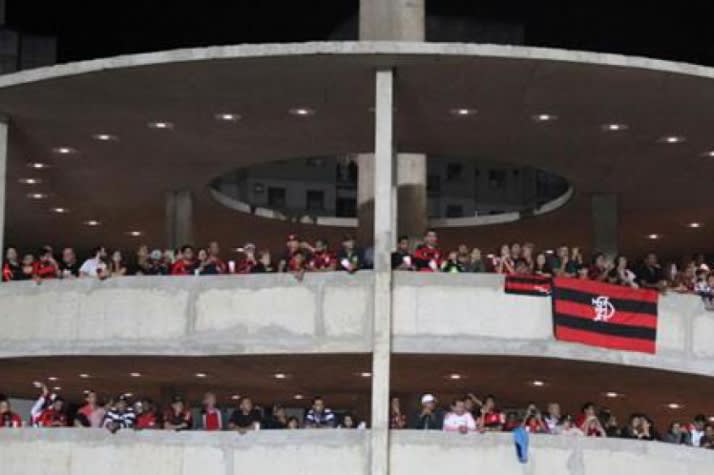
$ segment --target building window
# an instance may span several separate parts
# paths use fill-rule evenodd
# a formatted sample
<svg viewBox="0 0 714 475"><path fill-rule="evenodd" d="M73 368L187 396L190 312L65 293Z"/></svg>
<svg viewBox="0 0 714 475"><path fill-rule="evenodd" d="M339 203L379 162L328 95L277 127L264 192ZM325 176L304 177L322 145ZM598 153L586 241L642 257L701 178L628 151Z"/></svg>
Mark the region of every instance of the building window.
<svg viewBox="0 0 714 475"><path fill-rule="evenodd" d="M463 217L463 209L462 205L448 204L446 210L446 217L449 218L459 218Z"/></svg>
<svg viewBox="0 0 714 475"><path fill-rule="evenodd" d="M268 187L268 206L275 208L284 208L286 205L286 192L285 188L279 187Z"/></svg>
<svg viewBox="0 0 714 475"><path fill-rule="evenodd" d="M504 190L506 187L506 170L489 170L489 189L494 190Z"/></svg>
<svg viewBox="0 0 714 475"><path fill-rule="evenodd" d="M427 192L432 193L439 193L441 190L441 183L439 175L427 175Z"/></svg>
<svg viewBox="0 0 714 475"><path fill-rule="evenodd" d="M306 193L306 202L308 211L324 211L324 192L319 190L308 190Z"/></svg>
<svg viewBox="0 0 714 475"><path fill-rule="evenodd" d="M356 204L356 199L352 198L338 198L336 201L336 216L341 217L352 218L357 217Z"/></svg>
<svg viewBox="0 0 714 475"><path fill-rule="evenodd" d="M450 182L462 180L463 169L463 165L459 163L448 163L446 171L446 181Z"/></svg>

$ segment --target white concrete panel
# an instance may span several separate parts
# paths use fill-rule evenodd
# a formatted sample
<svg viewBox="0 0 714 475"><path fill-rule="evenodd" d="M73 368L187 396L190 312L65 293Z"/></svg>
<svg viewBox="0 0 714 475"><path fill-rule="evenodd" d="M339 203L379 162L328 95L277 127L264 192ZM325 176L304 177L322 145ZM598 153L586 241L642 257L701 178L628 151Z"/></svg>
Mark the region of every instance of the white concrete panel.
<svg viewBox="0 0 714 475"><path fill-rule="evenodd" d="M367 320L368 303L369 293L366 287L341 287L327 286L324 291L322 306L322 313L327 336L341 336L360 335L364 333L364 324Z"/></svg>
<svg viewBox="0 0 714 475"><path fill-rule="evenodd" d="M709 358L714 357L714 327L714 312L704 312L694 318L693 327L693 344L693 352L696 356Z"/></svg>

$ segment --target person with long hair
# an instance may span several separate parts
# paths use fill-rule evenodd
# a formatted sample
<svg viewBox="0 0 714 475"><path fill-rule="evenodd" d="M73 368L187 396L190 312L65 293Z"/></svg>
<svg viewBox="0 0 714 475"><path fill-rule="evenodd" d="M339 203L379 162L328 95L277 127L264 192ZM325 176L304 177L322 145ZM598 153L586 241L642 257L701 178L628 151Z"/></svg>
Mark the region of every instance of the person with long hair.
<svg viewBox="0 0 714 475"><path fill-rule="evenodd" d="M127 272L127 268L124 262L122 254L120 250L115 250L112 254L110 259L108 272L111 277L125 276Z"/></svg>

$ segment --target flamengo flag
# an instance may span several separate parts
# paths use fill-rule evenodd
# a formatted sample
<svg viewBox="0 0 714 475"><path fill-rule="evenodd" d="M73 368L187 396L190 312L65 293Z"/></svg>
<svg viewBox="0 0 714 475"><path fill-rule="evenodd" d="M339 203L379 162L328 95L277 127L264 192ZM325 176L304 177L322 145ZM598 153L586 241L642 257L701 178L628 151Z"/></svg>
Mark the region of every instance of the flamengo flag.
<svg viewBox="0 0 714 475"><path fill-rule="evenodd" d="M551 294L552 278L534 275L507 275L505 279L504 289L505 293L513 294L537 296L547 296Z"/></svg>
<svg viewBox="0 0 714 475"><path fill-rule="evenodd" d="M592 281L566 278L554 278L553 283L553 320L555 337L559 340L582 343L588 345L622 350L655 353L656 345L658 292L650 289L636 289Z"/></svg>

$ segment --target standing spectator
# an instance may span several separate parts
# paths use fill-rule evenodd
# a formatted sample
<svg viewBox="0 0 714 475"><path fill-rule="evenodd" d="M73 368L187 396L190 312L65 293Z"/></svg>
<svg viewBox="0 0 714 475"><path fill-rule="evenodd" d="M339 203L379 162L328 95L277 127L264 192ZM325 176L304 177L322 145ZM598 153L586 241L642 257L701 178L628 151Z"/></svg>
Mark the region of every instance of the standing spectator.
<svg viewBox="0 0 714 475"><path fill-rule="evenodd" d="M78 410L75 422L75 427L81 427L98 428L102 427L106 413L105 409L98 404L98 398L96 392L91 390L86 393L85 400L85 404Z"/></svg>
<svg viewBox="0 0 714 475"><path fill-rule="evenodd" d="M457 260L461 266L465 273L467 267L470 263L470 252L468 246L462 243L458 246L457 251Z"/></svg>
<svg viewBox="0 0 714 475"><path fill-rule="evenodd" d="M136 267L133 272L137 275L153 275L149 273L149 255L150 257L148 246L143 244L138 247L136 254Z"/></svg>
<svg viewBox="0 0 714 475"><path fill-rule="evenodd" d="M628 268L628 259L624 256L621 255L616 257L614 268L609 271L608 276L608 282L614 284L633 288L637 288L639 287L636 281L636 275Z"/></svg>
<svg viewBox="0 0 714 475"><path fill-rule="evenodd" d="M600 282L607 282L609 272L611 271L613 267L611 262L607 260L606 256L602 253L598 252L593 256L591 265L588 272L588 279Z"/></svg>
<svg viewBox="0 0 714 475"><path fill-rule="evenodd" d="M31 410L33 425L37 427L67 427L67 417L65 411L64 400L59 396L55 394L50 394L46 386L41 384L42 391L40 396L33 406Z"/></svg>
<svg viewBox="0 0 714 475"><path fill-rule="evenodd" d="M547 428L550 433L555 433L557 427L561 422L562 417L561 412L561 408L559 404L555 402L548 403L547 413L544 419Z"/></svg>
<svg viewBox="0 0 714 475"><path fill-rule="evenodd" d="M271 253L267 250L263 250L258 253L258 261L255 267L251 271L251 273L269 273L276 272L274 268L271 261Z"/></svg>
<svg viewBox="0 0 714 475"><path fill-rule="evenodd" d="M549 429L547 424L544 419L540 411L534 403L529 403L526 412L526 416L524 420L523 425L528 433L549 433Z"/></svg>
<svg viewBox="0 0 714 475"><path fill-rule="evenodd" d="M300 424L297 418L293 417L289 417L287 425L287 429L294 430L300 429Z"/></svg>
<svg viewBox="0 0 714 475"><path fill-rule="evenodd" d="M585 434L575 423L571 415L567 415L562 418L560 423L557 428L555 433L560 435L571 436L585 436Z"/></svg>
<svg viewBox="0 0 714 475"><path fill-rule="evenodd" d="M102 246L97 246L92 251L92 257L85 260L79 270L80 277L89 277L103 279L108 277L108 269L105 261L107 256L106 249Z"/></svg>
<svg viewBox="0 0 714 475"><path fill-rule="evenodd" d="M646 288L655 289L661 291L666 290L667 282L661 267L658 262L657 255L653 252L647 253L647 255L640 268L636 272L638 283L641 287Z"/></svg>
<svg viewBox="0 0 714 475"><path fill-rule="evenodd" d="M18 258L18 253L15 247L10 246L6 249L5 258L3 265L3 269L2 280L5 282L16 280L21 280L22 272L22 268Z"/></svg>
<svg viewBox="0 0 714 475"><path fill-rule="evenodd" d="M705 429L705 435L701 438L700 443L700 447L710 449L714 449L714 426L711 424L706 424Z"/></svg>
<svg viewBox="0 0 714 475"><path fill-rule="evenodd" d="M238 262L236 273L239 274L245 274L252 273L254 268L257 264L256 254L256 248L255 244L249 242L245 243L242 249L242 254ZM290 263L294 258L294 252L288 262L288 268Z"/></svg>
<svg viewBox="0 0 714 475"><path fill-rule="evenodd" d="M569 248L563 244L562 246L558 247L556 254L551 260L551 267L555 275L559 277L575 277L577 273L576 269L574 273L570 260L571 257Z"/></svg>
<svg viewBox="0 0 714 475"><path fill-rule="evenodd" d="M34 256L31 254L26 254L23 258L21 268L21 272L20 276L18 280L30 280L34 278L35 274L36 264Z"/></svg>
<svg viewBox="0 0 714 475"><path fill-rule="evenodd" d="M443 430L447 432L458 432L463 434L476 431L476 423L471 413L466 410L465 401L462 399L456 399L452 402L451 411L444 416L443 426Z"/></svg>
<svg viewBox="0 0 714 475"><path fill-rule="evenodd" d="M134 412L136 416L136 420L134 428L137 430L148 430L159 429L161 426L161 422L154 403L149 398L141 401L137 401L134 405Z"/></svg>
<svg viewBox="0 0 714 475"><path fill-rule="evenodd" d="M530 273L532 274L535 266L535 261L534 254L535 244L528 242L523 244L521 251L521 256L520 260L524 262L528 268Z"/></svg>
<svg viewBox="0 0 714 475"><path fill-rule="evenodd" d="M261 423L262 417L260 411L254 408L252 400L247 397L242 397L239 403L239 407L234 411L229 420L228 427L231 430L235 430L241 433L245 433L252 430L259 430L261 427Z"/></svg>
<svg viewBox="0 0 714 475"><path fill-rule="evenodd" d="M342 248L337 256L337 260L342 269L352 274L362 268L363 257L360 250L356 247L356 243L354 239L351 235L344 235L342 243Z"/></svg>
<svg viewBox="0 0 714 475"><path fill-rule="evenodd" d="M142 271L144 275L149 275L153 276L158 275L168 275L170 272L170 267L169 262L165 260L162 252L158 249L152 250L147 259L144 267Z"/></svg>
<svg viewBox="0 0 714 475"><path fill-rule="evenodd" d="M201 428L206 431L219 431L223 429L223 419L222 412L216 406L217 402L215 394L207 391L203 398L203 404L201 412Z"/></svg>
<svg viewBox="0 0 714 475"><path fill-rule="evenodd" d="M345 413L342 418L342 422L339 424L338 428L347 429L359 429L364 428L363 423L358 423L354 415L350 413Z"/></svg>
<svg viewBox="0 0 714 475"><path fill-rule="evenodd" d="M306 256L303 250L299 250L299 251L295 253L288 266L289 271L298 281L302 281L308 265Z"/></svg>
<svg viewBox="0 0 714 475"><path fill-rule="evenodd" d="M511 255L511 247L507 244L501 245L499 256L495 261L495 269L496 273L503 274L511 274L515 273L515 263Z"/></svg>
<svg viewBox="0 0 714 475"><path fill-rule="evenodd" d="M400 399L396 397L391 398L390 411L390 429L403 429L407 426L406 415L402 413Z"/></svg>
<svg viewBox="0 0 714 475"><path fill-rule="evenodd" d="M74 278L79 277L80 266L76 257L76 254L73 248L68 247L63 249L62 254L62 261L60 264L60 269L62 278Z"/></svg>
<svg viewBox="0 0 714 475"><path fill-rule="evenodd" d="M482 430L489 431L501 431L505 422L505 418L503 413L497 409L496 404L495 396L491 395L487 395L484 400L479 421L479 425Z"/></svg>
<svg viewBox="0 0 714 475"><path fill-rule="evenodd" d="M514 262L514 263L521 259L521 245L518 243L513 243L510 247L510 256Z"/></svg>
<svg viewBox="0 0 714 475"><path fill-rule="evenodd" d="M447 273L460 273L464 271L458 259L458 253L455 251L450 251L446 260L442 262L440 270Z"/></svg>
<svg viewBox="0 0 714 475"><path fill-rule="evenodd" d="M304 424L306 428L313 428L317 429L322 428L334 428L336 423L335 415L330 409L325 407L324 401L322 397L318 396L314 398L313 397L312 406L305 416Z"/></svg>
<svg viewBox="0 0 714 475"><path fill-rule="evenodd" d="M414 262L416 270L422 272L435 272L439 271L442 261L442 253L438 246L438 238L436 232L433 230L429 230L424 234L423 243L418 246L417 247L414 253Z"/></svg>
<svg viewBox="0 0 714 475"><path fill-rule="evenodd" d="M278 272L289 272L289 265L294 256L300 249L300 241L299 237L295 234L290 234L287 239L286 244L286 249L280 260L278 264Z"/></svg>
<svg viewBox="0 0 714 475"><path fill-rule="evenodd" d="M413 263L413 259L409 250L409 240L407 236L400 236L397 243L397 250L391 254L391 265L392 269L406 271L414 270Z"/></svg>
<svg viewBox="0 0 714 475"><path fill-rule="evenodd" d="M270 418L264 421L264 425L266 429L286 429L288 425L289 421L285 408L277 403L273 405Z"/></svg>
<svg viewBox="0 0 714 475"><path fill-rule="evenodd" d="M182 431L187 430L191 430L193 427L193 421L191 411L186 406L183 397L175 394L172 398L170 407L165 411L163 420L164 424L164 430Z"/></svg>
<svg viewBox="0 0 714 475"><path fill-rule="evenodd" d="M33 275L35 279L41 280L58 278L60 275L59 267L53 256L53 249L49 246L45 246L38 251L39 260L35 263Z"/></svg>
<svg viewBox="0 0 714 475"><path fill-rule="evenodd" d="M220 247L218 241L210 241L208 248L208 260L211 264L215 266L216 272L218 274L223 274L227 273L227 266L225 262L221 259L220 254Z"/></svg>
<svg viewBox="0 0 714 475"><path fill-rule="evenodd" d="M444 421L444 411L437 407L437 401L434 395L427 393L421 397L421 408L413 417L409 425L410 429L429 430L442 430Z"/></svg>
<svg viewBox="0 0 714 475"><path fill-rule="evenodd" d="M478 248L473 248L470 254L469 258L469 262L464 271L466 272L479 273L483 273L487 271L485 263L482 257L482 251Z"/></svg>
<svg viewBox="0 0 714 475"><path fill-rule="evenodd" d="M194 248L190 245L184 245L181 249L181 255L171 267L171 275L194 275L197 268L197 264L194 258Z"/></svg>
<svg viewBox="0 0 714 475"><path fill-rule="evenodd" d="M23 424L20 416L16 413L12 412L10 402L4 396L0 396L0 429L5 428L21 428Z"/></svg>
<svg viewBox="0 0 714 475"><path fill-rule="evenodd" d="M533 274L545 277L553 277L553 270L548 262L545 253L539 253L536 257L533 269Z"/></svg>
<svg viewBox="0 0 714 475"><path fill-rule="evenodd" d="M316 271L320 272L336 270L336 257L328 248L328 242L324 239L318 239L315 243L314 249L310 250L311 255L308 264L309 271Z"/></svg>
<svg viewBox="0 0 714 475"><path fill-rule="evenodd" d="M593 437L606 437L606 433L596 414L596 408L593 402L589 402L583 405L581 413L575 420L575 424L586 436Z"/></svg>
<svg viewBox="0 0 714 475"><path fill-rule="evenodd" d="M679 422L672 422L669 427L668 431L663 437L663 442L681 445L691 445L688 432L685 429Z"/></svg>
<svg viewBox="0 0 714 475"><path fill-rule="evenodd" d="M115 250L112 254L110 259L108 272L111 277L116 277L125 276L127 273L127 268L124 262L122 254L120 250Z"/></svg>
<svg viewBox="0 0 714 475"><path fill-rule="evenodd" d="M689 439L692 446L697 447L701 447L701 441L705 434L705 427L707 423L706 417L702 414L699 414L694 417L693 422L689 425L688 429L689 435Z"/></svg>
<svg viewBox="0 0 714 475"><path fill-rule="evenodd" d="M129 407L128 398L124 395L120 395L110 409L106 411L103 426L112 433L115 433L122 429L133 429L136 420L136 416L131 407Z"/></svg>
<svg viewBox="0 0 714 475"><path fill-rule="evenodd" d="M639 414L630 414L628 425L623 428L620 432L620 437L630 439L639 439L641 434L642 421L643 417Z"/></svg>

